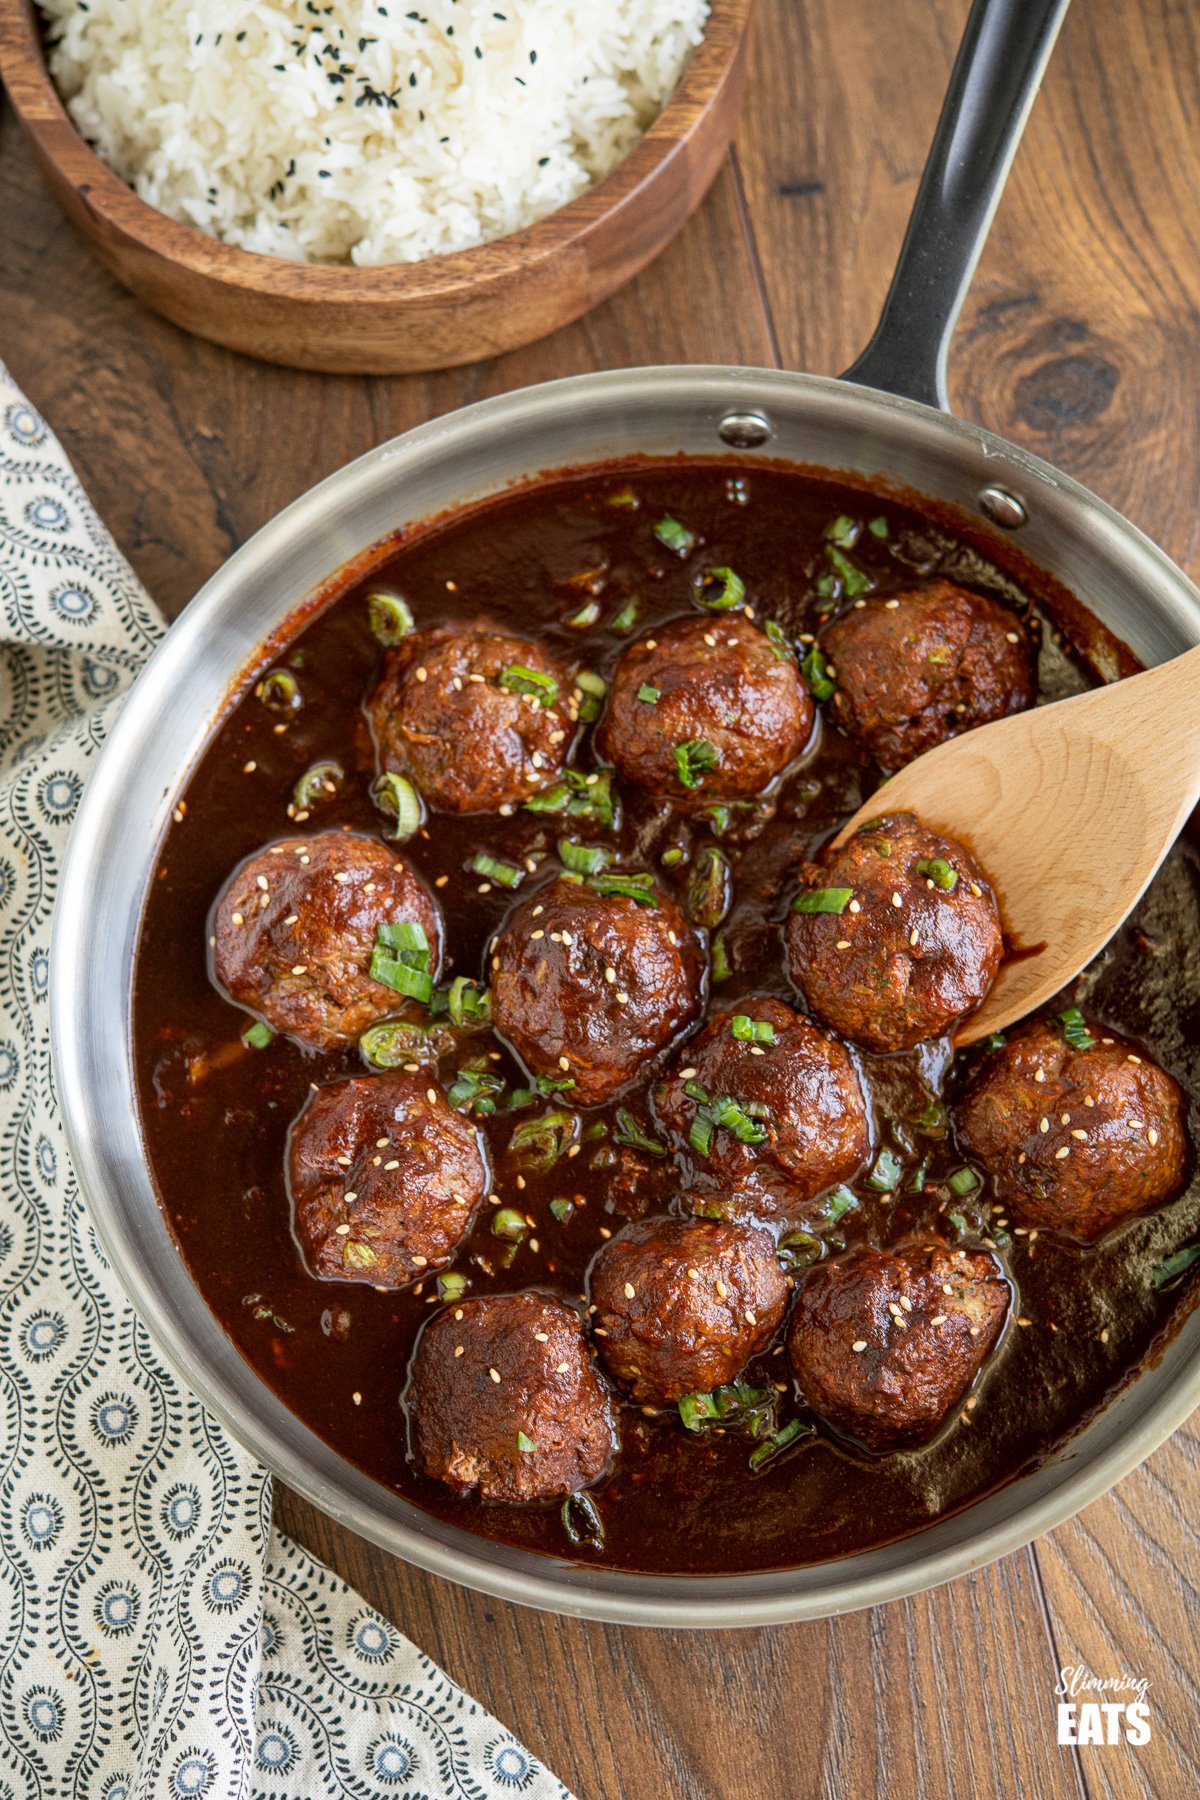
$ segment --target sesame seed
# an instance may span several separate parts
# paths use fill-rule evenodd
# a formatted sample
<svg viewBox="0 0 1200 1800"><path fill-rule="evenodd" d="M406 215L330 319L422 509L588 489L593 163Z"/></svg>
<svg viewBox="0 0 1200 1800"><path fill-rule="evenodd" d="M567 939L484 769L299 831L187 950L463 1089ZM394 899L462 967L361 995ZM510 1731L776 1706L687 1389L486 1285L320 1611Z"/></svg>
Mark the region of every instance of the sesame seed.
<svg viewBox="0 0 1200 1800"><path fill-rule="evenodd" d="M982 897L983 890L979 884L972 882L970 884L970 890L974 897Z"/></svg>
<svg viewBox="0 0 1200 1800"><path fill-rule="evenodd" d="M535 1340L543 1343L549 1341L547 1333L538 1331L534 1333Z"/></svg>
<svg viewBox="0 0 1200 1800"><path fill-rule="evenodd" d="M1159 1134L1156 1128L1151 1127L1148 1133L1148 1141L1152 1147L1158 1144Z"/></svg>
<svg viewBox="0 0 1200 1800"><path fill-rule="evenodd" d="M848 910L855 915L861 912L861 903L856 899L852 899L849 903Z"/></svg>
<svg viewBox="0 0 1200 1800"><path fill-rule="evenodd" d="M900 1302L901 1308L910 1313L913 1309L911 1300L906 1296L902 1296Z"/></svg>
<svg viewBox="0 0 1200 1800"><path fill-rule="evenodd" d="M1050 1128L1050 1123L1048 1117L1043 1116L1039 1123L1039 1131L1043 1134L1047 1134Z"/></svg>
<svg viewBox="0 0 1200 1800"><path fill-rule="evenodd" d="M914 927L910 932L909 941L911 947L916 947L919 941L919 934L917 928Z"/></svg>
<svg viewBox="0 0 1200 1800"><path fill-rule="evenodd" d="M892 903L894 907L901 908L903 904L902 897L898 891L894 891L891 897Z"/></svg>
<svg viewBox="0 0 1200 1800"><path fill-rule="evenodd" d="M416 678L419 683L425 683L428 678L428 672L426 667L422 665L417 667L415 674Z"/></svg>
<svg viewBox="0 0 1200 1800"><path fill-rule="evenodd" d="M297 976L304 975L307 971L307 965L303 964L292 965L291 973Z"/></svg>
<svg viewBox="0 0 1200 1800"><path fill-rule="evenodd" d="M1060 1122L1064 1125L1069 1125L1071 1116L1069 1112L1063 1112L1060 1116Z"/></svg>
<svg viewBox="0 0 1200 1800"><path fill-rule="evenodd" d="M335 1229L336 1235L345 1236L349 1234L351 1228L348 1223L339 1224Z"/></svg>
<svg viewBox="0 0 1200 1800"><path fill-rule="evenodd" d="M1087 1134L1085 1130L1077 1128L1072 1130L1071 1134L1072 1138L1081 1141L1086 1141Z"/></svg>
<svg viewBox="0 0 1200 1800"><path fill-rule="evenodd" d="M690 1066L679 1071L679 1079L692 1079L697 1075L698 1071L695 1066Z"/></svg>
<svg viewBox="0 0 1200 1800"><path fill-rule="evenodd" d="M839 951L849 949L851 946L851 941L845 939L837 941L836 947Z"/></svg>
<svg viewBox="0 0 1200 1800"><path fill-rule="evenodd" d="M232 922L236 925L241 926L244 922L244 916L239 912L235 912L232 916Z"/></svg>
<svg viewBox="0 0 1200 1800"><path fill-rule="evenodd" d="M1032 1322L1027 1316L1019 1316L1016 1322L1019 1327L1023 1328L1027 1328L1031 1326Z"/></svg>
<svg viewBox="0 0 1200 1800"><path fill-rule="evenodd" d="M455 1358L461 1357L464 1353L465 1346L459 1345L455 1347L454 1354ZM462 1317L459 1313L458 1317Z"/></svg>
<svg viewBox="0 0 1200 1800"><path fill-rule="evenodd" d="M411 1259L415 1267L422 1268L428 1266L428 1259L425 1255L414 1254Z"/></svg>
<svg viewBox="0 0 1200 1800"><path fill-rule="evenodd" d="M1016 644L1020 642L1019 634L1015 632L1006 632L1005 636L1007 641L1013 644Z"/></svg>
<svg viewBox="0 0 1200 1800"><path fill-rule="evenodd" d="M885 610L897 610L900 604L899 600L895 599L885 601Z"/></svg>
<svg viewBox="0 0 1200 1800"><path fill-rule="evenodd" d="M348 1204L355 1202L358 1197L356 1189L344 1193L344 1201Z"/></svg>
<svg viewBox="0 0 1200 1800"><path fill-rule="evenodd" d="M559 1056L558 1063L560 1068L564 1071L569 1070L570 1064L569 1057L565 1054Z"/></svg>
<svg viewBox="0 0 1200 1800"><path fill-rule="evenodd" d="M1127 1057L1127 1061L1136 1065L1141 1065L1142 1059L1137 1055L1130 1053Z"/></svg>
<svg viewBox="0 0 1200 1800"><path fill-rule="evenodd" d="M1034 1080L1037 1082L1044 1083L1046 1079L1044 1068L1040 1067L1035 1071Z"/></svg>
<svg viewBox="0 0 1200 1800"><path fill-rule="evenodd" d="M490 1378L495 1384L500 1384L501 1380L500 1373L493 1367L489 1367L489 1374Z"/></svg>
<svg viewBox="0 0 1200 1800"><path fill-rule="evenodd" d="M545 938L545 930L540 928L531 933L531 941L539 941Z"/></svg>
<svg viewBox="0 0 1200 1800"><path fill-rule="evenodd" d="M930 1321L931 1326L938 1326L946 1322L948 1315L944 1314L940 1314L933 1317Z"/></svg>
<svg viewBox="0 0 1200 1800"><path fill-rule="evenodd" d="M249 760L243 767L243 774L251 774L256 771L257 765L256 760Z"/></svg>
<svg viewBox="0 0 1200 1800"><path fill-rule="evenodd" d="M435 1088L431 1087L426 1090L426 1098L430 1104L435 1104L438 1098L438 1094Z"/></svg>
<svg viewBox="0 0 1200 1800"><path fill-rule="evenodd" d="M853 1342L851 1348L856 1353L862 1353L867 1347L867 1341L860 1339Z"/></svg>
<svg viewBox="0 0 1200 1800"><path fill-rule="evenodd" d="M747 1308L744 1315L746 1322L752 1325L757 1325L757 1318L755 1313Z"/></svg>
<svg viewBox="0 0 1200 1800"><path fill-rule="evenodd" d="M1100 1343L1107 1343L1109 1339L1109 1331L1107 1327L1100 1332Z"/></svg>
<svg viewBox="0 0 1200 1800"><path fill-rule="evenodd" d="M726 1283L722 1279L718 1278L715 1283L717 1294L721 1299L725 1299L728 1293L728 1289Z"/></svg>
<svg viewBox="0 0 1200 1800"><path fill-rule="evenodd" d="M634 1287L631 1283L627 1282L624 1285L624 1294L627 1299L632 1299L636 1297L636 1291Z"/></svg>
<svg viewBox="0 0 1200 1800"><path fill-rule="evenodd" d="M1055 1152L1055 1160L1062 1160L1070 1156L1070 1146L1065 1145L1058 1148Z"/></svg>
<svg viewBox="0 0 1200 1800"><path fill-rule="evenodd" d="M360 1391L353 1391L352 1398L353 1402L356 1406L361 1405L362 1396Z"/></svg>
<svg viewBox="0 0 1200 1800"><path fill-rule="evenodd" d="M259 889L265 891L269 891L269 885L266 877L260 874L256 878L256 884Z"/></svg>

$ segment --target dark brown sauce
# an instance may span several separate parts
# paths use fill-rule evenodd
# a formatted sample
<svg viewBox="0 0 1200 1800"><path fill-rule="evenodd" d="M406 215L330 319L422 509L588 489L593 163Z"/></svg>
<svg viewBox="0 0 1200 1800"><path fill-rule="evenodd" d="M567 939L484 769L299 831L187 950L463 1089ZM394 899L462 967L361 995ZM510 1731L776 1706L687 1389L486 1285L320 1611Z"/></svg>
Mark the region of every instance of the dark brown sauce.
<svg viewBox="0 0 1200 1800"><path fill-rule="evenodd" d="M555 1504L522 1508L479 1504L417 1474L409 1459L400 1399L414 1336L438 1303L434 1281L398 1294L308 1276L292 1236L283 1176L284 1137L312 1082L363 1068L355 1051L321 1058L279 1038L265 1051L242 1051L244 1018L212 987L206 972L206 917L217 890L240 858L295 829L285 812L297 777L314 761L335 757L348 773L344 789L299 829L381 828L368 793L374 762L360 703L379 661L364 594L381 584L406 594L420 623L483 617L544 638L563 655L607 676L623 642L606 624L635 595L641 627L690 610L688 567L655 542L653 522L669 512L702 538L704 562L737 568L759 620L776 618L791 635L818 629L826 527L839 514L888 519L887 539L862 533L852 557L886 592L942 574L1040 609L1042 697L1057 697L1132 661L1075 602L1005 551L1004 570L942 521L889 494L786 468L679 460L551 478L422 529L329 588L271 652L298 679L304 704L284 733L248 685L226 713L184 790L185 818L169 827L145 909L133 1001L135 1061L148 1156L169 1223L199 1289L244 1355L287 1405L343 1456L423 1509L478 1533L537 1550L638 1570L727 1572L792 1566L847 1554L909 1534L1039 1462L1154 1355L1191 1298L1188 1281L1156 1291L1151 1269L1197 1234L1200 1187L1085 1252L1040 1235L999 1243L1018 1294L1012 1322L979 1384L977 1405L924 1452L878 1459L858 1455L822 1432L757 1476L748 1472L749 1441L736 1430L689 1436L674 1413L623 1408L621 1457L594 1495L605 1524L604 1553L571 1549ZM717 1004L762 991L796 1002L782 969L780 929L794 872L875 789L879 773L825 723L781 788L769 822L737 823L723 842L735 860L736 902L725 932L735 974L714 991ZM1070 996L1138 1040L1200 1097L1200 868L1190 847L1176 848L1136 913ZM579 1297L591 1256L624 1216L613 1208L608 1137L516 1193L506 1139L528 1112L486 1120L501 1195L538 1220L507 1268L487 1210L457 1260L476 1294L542 1284ZM976 1235L987 1235L990 1190L965 1205L929 1188L961 1162L951 1138L924 1138L913 1122L939 1086L951 1100L973 1058L934 1044L907 1055L862 1057L880 1140L902 1153L906 1176L889 1204L858 1181L860 1205L835 1228L844 1242L889 1242L960 1212ZM511 859L553 847L563 823L521 811L514 816L437 817L405 849L431 883L442 874L449 972L476 975L514 896L465 872L476 850ZM663 869L662 850L711 841L711 828L625 792L620 859L681 888L689 863ZM690 1165L684 1156L645 1163L645 1210L667 1211ZM798 1411L782 1354L767 1353L746 1377L782 1382L781 1424ZM622 1103L657 1136L648 1096L657 1065ZM564 624L592 596L602 615L586 632ZM914 1166L928 1156L927 1191L905 1191ZM516 1086L527 1079L506 1051L496 1067ZM565 1224L549 1211L554 1198L577 1201ZM615 1105L584 1115L612 1130ZM607 503L631 486L639 509ZM474 1037L457 1060L498 1044Z"/></svg>

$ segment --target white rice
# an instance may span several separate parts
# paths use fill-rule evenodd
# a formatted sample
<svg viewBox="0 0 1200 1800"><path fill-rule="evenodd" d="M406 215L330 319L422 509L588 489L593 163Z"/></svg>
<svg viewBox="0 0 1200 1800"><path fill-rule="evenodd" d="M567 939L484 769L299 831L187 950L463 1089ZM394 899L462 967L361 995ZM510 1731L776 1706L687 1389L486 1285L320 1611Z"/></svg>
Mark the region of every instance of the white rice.
<svg viewBox="0 0 1200 1800"><path fill-rule="evenodd" d="M159 211L248 250L295 260L368 264L410 261L475 245L519 229L563 205L617 164L668 99L708 16L708 0L426 0L418 13L402 0L89 0L38 0L50 24L50 69L78 129L113 169Z"/></svg>

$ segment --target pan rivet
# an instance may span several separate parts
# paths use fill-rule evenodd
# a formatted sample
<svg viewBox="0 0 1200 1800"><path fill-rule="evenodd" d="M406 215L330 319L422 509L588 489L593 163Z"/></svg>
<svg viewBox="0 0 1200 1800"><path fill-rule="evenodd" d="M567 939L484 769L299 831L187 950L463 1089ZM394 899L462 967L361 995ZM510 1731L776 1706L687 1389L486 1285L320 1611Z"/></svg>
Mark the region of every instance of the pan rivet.
<svg viewBox="0 0 1200 1800"><path fill-rule="evenodd" d="M770 418L764 413L753 411L734 411L725 415L719 423L718 434L724 443L734 448L749 448L759 446L769 441L774 433Z"/></svg>
<svg viewBox="0 0 1200 1800"><path fill-rule="evenodd" d="M1016 530L1028 521L1027 509L1021 500L1005 489L990 485L983 488L978 495L978 504L985 515L995 524L1006 530Z"/></svg>

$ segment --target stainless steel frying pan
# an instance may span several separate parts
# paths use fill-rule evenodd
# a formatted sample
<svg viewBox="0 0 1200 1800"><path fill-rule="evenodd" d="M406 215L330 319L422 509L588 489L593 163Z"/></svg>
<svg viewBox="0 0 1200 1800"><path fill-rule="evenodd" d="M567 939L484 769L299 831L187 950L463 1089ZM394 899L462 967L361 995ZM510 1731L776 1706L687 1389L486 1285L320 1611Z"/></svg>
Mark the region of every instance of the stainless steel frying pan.
<svg viewBox="0 0 1200 1800"><path fill-rule="evenodd" d="M171 802L256 646L339 566L394 529L543 470L629 454L742 452L882 476L1018 534L1022 550L1076 593L1148 665L1200 643L1200 594L1162 552L1104 503L1046 463L945 411L945 349L1067 0L976 0L884 316L870 347L844 380L734 367L652 368L579 377L507 395L429 423L355 461L294 503L243 547L192 601L135 686L89 782L65 866L53 951L51 999L57 1079L72 1155L93 1220L114 1266L166 1359L256 1456L328 1513L388 1550L441 1575L515 1601L596 1618L662 1626L754 1625L828 1615L909 1594L1008 1553L1071 1515L1140 1463L1200 1402L1200 1311L1193 1314L1161 1360L1044 1467L896 1545L801 1570L722 1577L667 1577L605 1572L492 1544L428 1517L347 1464L295 1418L248 1367L205 1306L178 1255L157 1204L137 1128L130 1052L129 999L139 912Z"/></svg>

